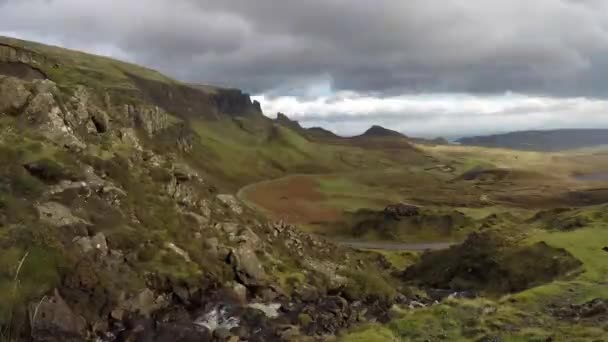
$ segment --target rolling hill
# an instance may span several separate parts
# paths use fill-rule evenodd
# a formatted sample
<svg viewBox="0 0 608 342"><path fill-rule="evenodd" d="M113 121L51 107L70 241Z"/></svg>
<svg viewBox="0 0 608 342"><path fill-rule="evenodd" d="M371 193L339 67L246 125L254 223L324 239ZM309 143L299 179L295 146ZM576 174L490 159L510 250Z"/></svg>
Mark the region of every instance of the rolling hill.
<svg viewBox="0 0 608 342"><path fill-rule="evenodd" d="M608 129L560 129L558 130L551 130L521 131L502 134L483 136L467 137L456 140L461 144L475 146L505 148L520 150L537 151L559 151L577 149L604 145L608 144Z"/></svg>

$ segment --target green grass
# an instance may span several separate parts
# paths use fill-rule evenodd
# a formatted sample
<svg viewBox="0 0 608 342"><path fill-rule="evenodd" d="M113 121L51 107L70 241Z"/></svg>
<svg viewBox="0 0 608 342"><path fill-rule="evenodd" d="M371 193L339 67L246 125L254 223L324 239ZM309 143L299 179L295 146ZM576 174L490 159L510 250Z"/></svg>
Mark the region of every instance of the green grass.
<svg viewBox="0 0 608 342"><path fill-rule="evenodd" d="M50 78L64 87L71 88L75 86L84 84L94 89L106 89L110 88L135 90L133 82L126 74L130 73L139 77L166 83L174 83L177 82L153 70L136 65L119 61L106 57L88 54L82 52L51 46L4 37L0 37L0 43L5 44L34 53L40 61L44 61L39 66Z"/></svg>

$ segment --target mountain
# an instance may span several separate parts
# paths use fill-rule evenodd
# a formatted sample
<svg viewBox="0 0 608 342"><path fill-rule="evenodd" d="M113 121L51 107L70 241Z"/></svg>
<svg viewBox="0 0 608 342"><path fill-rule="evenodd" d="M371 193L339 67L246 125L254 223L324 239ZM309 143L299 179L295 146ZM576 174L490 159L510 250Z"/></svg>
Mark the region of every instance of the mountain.
<svg viewBox="0 0 608 342"><path fill-rule="evenodd" d="M391 137L406 138L406 136L399 132L384 128L384 127L376 125L374 125L371 127L363 133L360 137L370 138L381 137Z"/></svg>
<svg viewBox="0 0 608 342"><path fill-rule="evenodd" d="M103 57L15 39L0 37L0 261L0 339L12 341L147 341L304 340L313 336L335 335L361 320L385 318L399 291L387 280L388 270L374 256L342 247L302 232L292 225L271 221L241 202L236 195L237 189L248 183L300 172L336 172L376 167L386 156L385 152L314 142L302 135L299 125L283 120L280 124L264 116L258 103L240 90L183 83L149 69Z"/></svg>
<svg viewBox="0 0 608 342"><path fill-rule="evenodd" d="M550 130L522 131L503 134L469 137L462 138L456 141L464 145L505 148L521 150L538 151L558 151L597 146L608 144L608 129L560 129L558 130Z"/></svg>

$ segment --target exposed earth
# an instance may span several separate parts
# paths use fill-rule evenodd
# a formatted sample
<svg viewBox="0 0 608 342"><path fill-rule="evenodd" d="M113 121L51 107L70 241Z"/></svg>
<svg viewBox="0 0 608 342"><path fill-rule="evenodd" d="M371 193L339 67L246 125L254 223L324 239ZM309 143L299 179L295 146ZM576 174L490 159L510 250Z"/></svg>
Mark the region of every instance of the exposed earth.
<svg viewBox="0 0 608 342"><path fill-rule="evenodd" d="M306 129L282 114L275 121L264 116L258 103L240 90L182 83L149 69L105 58L19 40L0 38L0 305L0 341L582 341L608 341L608 178L608 153L599 148L572 151L538 152L449 145L443 140L416 139L376 126L359 137L341 138L319 128Z"/></svg>

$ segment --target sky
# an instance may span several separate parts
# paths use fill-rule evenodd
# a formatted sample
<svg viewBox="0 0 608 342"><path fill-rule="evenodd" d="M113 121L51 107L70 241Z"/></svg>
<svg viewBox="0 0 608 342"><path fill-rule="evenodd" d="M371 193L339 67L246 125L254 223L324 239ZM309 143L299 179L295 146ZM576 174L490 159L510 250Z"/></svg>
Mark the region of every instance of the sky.
<svg viewBox="0 0 608 342"><path fill-rule="evenodd" d="M375 123L410 135L427 137L475 135L528 129L608 127L608 0L280 0L0 0L0 34L48 43L114 57L149 66L184 81L242 88L261 102L266 115L273 117L280 111L307 126L322 126L344 135L358 134Z"/></svg>

